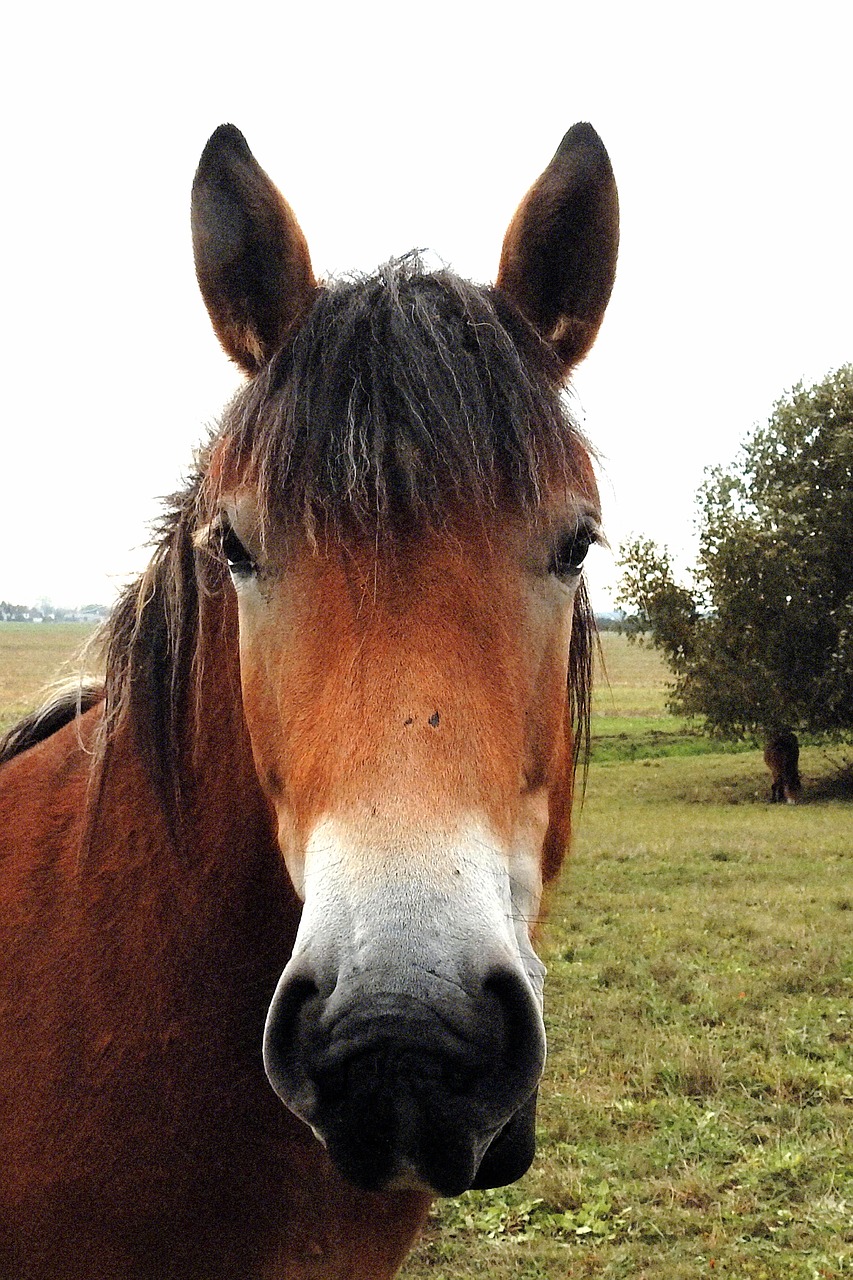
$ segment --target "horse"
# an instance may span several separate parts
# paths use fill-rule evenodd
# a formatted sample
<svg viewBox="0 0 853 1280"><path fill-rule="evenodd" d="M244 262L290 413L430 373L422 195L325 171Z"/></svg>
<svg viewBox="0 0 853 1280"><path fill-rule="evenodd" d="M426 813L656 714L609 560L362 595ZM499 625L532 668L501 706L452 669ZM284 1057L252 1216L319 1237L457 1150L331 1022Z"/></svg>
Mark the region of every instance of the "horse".
<svg viewBox="0 0 853 1280"><path fill-rule="evenodd" d="M0 1276L7 1280L387 1280L398 1272L435 1198L517 1180L533 1160L536 1099L544 1062L543 967L534 949L545 891L556 877L570 840L573 779L588 727L592 619L581 575L585 553L600 536L600 509L588 446L564 403L564 381L594 341L613 285L618 237L618 199L607 151L588 123L572 127L509 223L494 287L478 287L409 255L368 274L319 283L297 218L233 125L220 126L205 145L192 190L192 230L197 277L216 335L247 378L162 516L147 569L121 596L101 636L105 676L99 685L59 697L9 736L0 770L0 1166Z"/></svg>
<svg viewBox="0 0 853 1280"><path fill-rule="evenodd" d="M772 776L770 803L798 804L801 794L801 781L798 767L799 755L799 744L796 735L788 729L775 732L768 737L764 750L764 761Z"/></svg>

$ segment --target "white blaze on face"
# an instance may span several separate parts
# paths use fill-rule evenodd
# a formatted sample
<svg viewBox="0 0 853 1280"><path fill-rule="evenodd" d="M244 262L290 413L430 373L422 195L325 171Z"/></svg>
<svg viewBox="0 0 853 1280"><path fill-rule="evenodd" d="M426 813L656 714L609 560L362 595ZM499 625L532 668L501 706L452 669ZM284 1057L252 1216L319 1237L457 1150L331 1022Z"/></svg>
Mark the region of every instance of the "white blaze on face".
<svg viewBox="0 0 853 1280"><path fill-rule="evenodd" d="M419 978L442 978L475 994L489 968L507 968L523 975L541 1011L544 968L532 948L528 929L537 916L541 887L539 864L542 836L539 822L527 824L534 829L520 832L518 846L507 850L484 822L473 818L453 831L426 833L401 825L397 838L389 838L388 827L371 842L351 824L330 817L317 824L307 842L301 888L305 904L291 963L298 966L307 961L315 971L335 975L338 981L373 971L392 975L417 995Z"/></svg>

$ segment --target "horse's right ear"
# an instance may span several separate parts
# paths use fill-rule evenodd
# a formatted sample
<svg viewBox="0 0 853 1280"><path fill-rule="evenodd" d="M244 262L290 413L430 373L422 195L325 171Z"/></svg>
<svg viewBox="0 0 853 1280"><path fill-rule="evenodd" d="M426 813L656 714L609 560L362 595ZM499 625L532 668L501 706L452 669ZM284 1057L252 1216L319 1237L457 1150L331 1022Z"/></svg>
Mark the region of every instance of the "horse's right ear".
<svg viewBox="0 0 853 1280"><path fill-rule="evenodd" d="M497 286L508 295L556 353L564 376L590 349L598 331L614 282L619 235L618 197L610 161L600 138L590 124L578 123L567 132L549 166L526 195L510 225L503 244Z"/></svg>
<svg viewBox="0 0 853 1280"><path fill-rule="evenodd" d="M254 157L238 128L226 123L216 130L205 147L195 177L192 194L192 233L197 278L214 328L226 353L250 374L257 372L271 357L306 313L316 287L306 242L291 209Z"/></svg>

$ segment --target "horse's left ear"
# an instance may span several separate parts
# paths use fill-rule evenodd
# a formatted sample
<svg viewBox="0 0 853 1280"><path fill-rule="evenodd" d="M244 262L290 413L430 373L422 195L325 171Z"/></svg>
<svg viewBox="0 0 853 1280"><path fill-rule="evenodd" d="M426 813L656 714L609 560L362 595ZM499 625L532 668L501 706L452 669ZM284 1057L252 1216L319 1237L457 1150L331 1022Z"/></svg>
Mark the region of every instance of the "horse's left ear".
<svg viewBox="0 0 853 1280"><path fill-rule="evenodd" d="M227 354L249 373L255 373L266 363L306 313L316 287L306 241L290 207L253 156L240 130L227 123L216 130L204 149L194 181L192 195L192 231L197 279L215 330Z"/></svg>
<svg viewBox="0 0 853 1280"><path fill-rule="evenodd" d="M506 233L496 285L508 295L554 350L565 374L587 354L597 334L611 292L615 274L619 235L618 195L609 158L601 140L590 124L577 123L567 132L549 166L524 198Z"/></svg>

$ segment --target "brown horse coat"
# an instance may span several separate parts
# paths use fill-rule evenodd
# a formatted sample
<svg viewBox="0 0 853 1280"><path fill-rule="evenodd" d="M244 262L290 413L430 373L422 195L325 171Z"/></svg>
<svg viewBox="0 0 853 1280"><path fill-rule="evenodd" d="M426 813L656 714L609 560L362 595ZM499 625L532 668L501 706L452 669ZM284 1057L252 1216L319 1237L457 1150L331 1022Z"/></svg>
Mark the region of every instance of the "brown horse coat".
<svg viewBox="0 0 853 1280"><path fill-rule="evenodd" d="M295 218L231 125L218 130L204 151L193 198L198 277L220 340L251 377L163 526L149 570L123 597L106 631L106 690L15 737L0 771L0 1278L17 1280L388 1280L398 1269L436 1194L517 1177L531 1160L536 1089L542 1065L541 967L531 946L543 883L555 876L568 843L575 726L588 706L589 628L579 567L597 526L597 497L585 445L559 404L558 383L594 341L616 269L617 205L610 164L594 130L573 128L509 228L495 291L402 265L350 286L319 287Z"/></svg>

